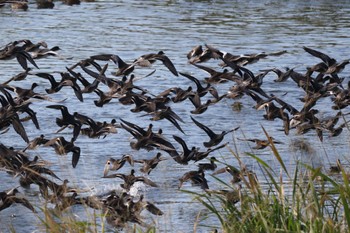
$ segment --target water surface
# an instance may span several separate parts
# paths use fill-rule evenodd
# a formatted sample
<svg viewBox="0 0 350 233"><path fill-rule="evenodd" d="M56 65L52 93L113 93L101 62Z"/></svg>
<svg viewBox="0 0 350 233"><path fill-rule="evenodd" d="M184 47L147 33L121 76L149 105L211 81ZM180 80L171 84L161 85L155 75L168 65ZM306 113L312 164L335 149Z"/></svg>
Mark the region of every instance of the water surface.
<svg viewBox="0 0 350 233"><path fill-rule="evenodd" d="M70 66L81 60L100 53L115 53L129 63L142 54L164 51L179 71L189 73L202 80L207 77L206 73L188 64L186 54L193 46L208 44L234 54L281 51L286 49L288 54L278 57L269 57L247 67L255 73L263 69L275 67L279 68L299 66L296 71L305 72L305 67L315 64L320 61L303 51L302 46L308 46L324 52L339 60L349 59L349 46L350 4L346 1L237 1L97 1L69 7L56 1L54 9L36 9L35 3L31 2L28 11L13 11L8 7L0 8L0 46L15 40L28 39L34 42L45 40L50 47L57 45L63 58L48 58L36 60L41 72L64 71L66 66ZM262 116L264 112L253 109L254 101L246 96L239 100L244 104L241 111L232 111L231 104L237 100L225 99L211 107L203 114L194 117L217 131L240 127L238 131L228 135L224 140L240 154L244 163L259 174L258 166L245 152L254 152L279 170L276 162L268 149L253 151L251 143L237 139L242 138L265 138L261 125L275 138L283 142L278 148L286 163L292 166L297 158L328 167L339 158L346 164L350 137L347 130L334 139L326 136L322 144L314 132L299 136L292 130L288 136L283 134L281 120L265 121ZM122 154L130 153L139 158L150 158L157 152L134 151L129 147L130 135L122 129L117 134L108 136L104 139L90 139L81 135L75 143L83 150L77 169L71 169L70 155L59 157L49 148L40 148L35 151L29 151L30 156L38 155L54 164L51 168L63 179L69 178L71 184L83 188L94 188L94 193L119 188L120 180L101 179L104 163L110 157L120 158ZM160 188L139 187L147 199L155 203L166 213L160 217L146 215L147 222L154 220L159 232L192 232L198 211L205 211L202 206L193 202L192 197L177 190L178 180L186 171L197 169L195 164L184 166L177 164L164 153L169 159L158 166L148 177L159 184ZM58 99L68 98L64 103L72 112L78 111L100 121L123 118L144 127L151 123L148 116L130 112L130 106L123 106L116 100L101 108L94 107L93 101L97 97L93 94L84 95L84 103L79 102L68 87L51 97ZM185 123L180 123L187 135L183 134L166 121L152 122L155 129L162 128L165 136L172 141L172 135L182 136L189 145L203 148L202 143L208 137L192 123L189 111L193 108L189 101L170 105L183 119ZM145 88L154 94L175 86L186 88L193 83L182 77L175 77L158 62L151 68L135 70L135 76L142 77L156 69L152 76L138 80L136 84ZM19 205L0 212L0 231L7 231L11 223L17 232L42 231L38 226L40 222L30 211ZM33 102L32 107L37 113L41 129L35 129L30 121L24 124L30 140L43 133L48 139L57 136L55 118L60 116L59 111L45 108L49 102ZM272 82L275 76L271 74L264 79L263 89L276 95L288 94L283 98L290 101L299 109L303 104L297 99L302 93L291 80L281 84ZM0 61L0 83L22 71L16 60ZM25 142L11 129L8 133L1 135L0 142L18 149L25 148ZM290 143L299 138L309 141L314 149L312 155L290 150ZM12 84L27 87L33 82L39 83L38 91L44 94L49 82L30 75L26 80ZM322 116L336 115L329 100L322 100L316 105ZM16 179L1 171L1 190L19 185ZM238 167L237 162L226 147L214 155L224 161ZM40 203L34 189L21 190L35 205ZM227 92L232 83L216 85L220 95ZM74 206L74 211L84 220L87 210ZM208 173L209 187L214 188L220 187ZM184 189L201 192L200 188L185 184ZM217 61L209 61L206 65L219 69ZM348 66L340 75L348 80L349 70ZM59 134L69 138L71 131L65 130ZM208 228L199 225L198 232L208 232ZM110 62L107 73L117 68ZM208 219L204 224L215 225L215 220ZM119 171L129 173L130 165ZM229 176L224 174L220 178L229 180Z"/></svg>

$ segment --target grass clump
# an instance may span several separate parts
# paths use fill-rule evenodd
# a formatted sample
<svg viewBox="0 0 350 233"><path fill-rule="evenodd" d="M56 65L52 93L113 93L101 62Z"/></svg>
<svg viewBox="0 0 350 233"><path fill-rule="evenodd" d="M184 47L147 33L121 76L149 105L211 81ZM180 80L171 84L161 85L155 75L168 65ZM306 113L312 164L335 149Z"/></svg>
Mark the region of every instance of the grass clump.
<svg viewBox="0 0 350 233"><path fill-rule="evenodd" d="M350 224L350 189L348 177L342 166L340 169L340 174L325 174L321 168L314 168L306 164L297 162L293 171L287 169L280 155L266 131L265 133L270 142L270 146L272 153L278 162L280 168L278 174L269 164L253 154L246 153L258 163L263 175L260 181L255 174L241 167L241 183L235 186L214 177L228 189L218 191L210 190L203 194L189 192L208 209L209 214L200 220L200 224L204 223L206 218L214 215L219 221L221 225L219 230L214 226L207 227L224 232L343 232L347 232ZM240 164L242 163L237 153L231 151L233 155L237 158ZM232 191L231 199L226 194ZM236 199L232 198L235 194Z"/></svg>

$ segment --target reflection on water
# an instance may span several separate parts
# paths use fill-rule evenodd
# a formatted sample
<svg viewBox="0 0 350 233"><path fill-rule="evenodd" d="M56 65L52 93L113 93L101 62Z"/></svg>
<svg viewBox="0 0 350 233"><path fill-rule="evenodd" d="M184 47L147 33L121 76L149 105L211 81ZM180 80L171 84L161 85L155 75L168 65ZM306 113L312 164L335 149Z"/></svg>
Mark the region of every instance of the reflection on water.
<svg viewBox="0 0 350 233"><path fill-rule="evenodd" d="M253 72L268 68L276 67L280 68L301 65L295 70L304 71L305 67L315 64L317 60L303 51L302 46L317 48L340 60L349 58L349 46L348 30L350 23L350 4L346 1L165 1L107 1L83 2L78 6L67 6L57 1L54 9L36 9L34 1L30 1L28 11L13 11L7 7L0 8L0 46L15 40L29 39L35 42L43 40L50 46L59 45L63 59L49 58L36 61L41 71L64 71L66 67L92 55L103 53L115 53L129 62L143 54L163 50L171 59L179 71L189 73L202 80L208 75L187 63L186 54L193 46L206 43L234 54L263 52L288 51L285 55L278 57L270 57L248 66ZM251 98L244 97L240 100L243 104L241 111L232 111L231 104L235 101L226 99L198 117L199 121L204 122L217 131L240 126L240 130L227 136L225 140L236 147L244 162L259 173L259 168L244 152L252 152L251 144L236 138L264 137L261 125L265 127L271 135L285 142L277 147L287 164L294 165L296 158L310 156L317 156L318 160L328 166L339 158L343 160L347 153L349 138L347 129L338 137L326 138L322 144L313 132L299 136L293 132L286 137L281 129L281 121L263 121L262 112L251 108L254 104ZM110 157L118 157L128 152L139 158L151 158L156 153L144 151L132 151L129 146L129 135L120 129L117 135L108 135L105 139L92 139L80 137L76 144L82 148L82 156L76 169L70 169L70 155L61 157L52 154L51 148L41 148L29 154L38 155L55 164L51 167L62 179L69 178L73 184L83 188L93 187L95 192L101 192L119 187L119 180L101 179L104 163ZM159 188L140 187L146 194L146 198L154 202L165 212L165 216L153 218L159 230L165 232L191 232L198 211L204 209L201 205L192 203L192 197L177 190L178 180L184 172L196 169L196 164L185 166L176 164L170 159L162 163L150 174L149 178L158 182ZM150 122L147 117L131 113L128 106L123 106L115 101L102 108L91 108L95 95L86 95L83 104L74 98L68 98L65 104L69 109L74 109L95 119L105 120L124 118L145 128ZM188 113L192 106L187 102L182 104L175 104L171 106L184 120L183 126L186 135L182 135L167 121L152 122L155 129L162 128L166 137L171 139L173 134L183 137L189 145L202 146L203 131L193 125ZM15 206L0 213L0 231L8 231L7 225L12 223L17 232L35 231L40 223L29 211L19 206ZM155 94L174 86L188 87L191 83L183 78L173 76L159 64L155 64L156 73L149 77L138 80L137 84ZM59 115L57 111L46 108L47 102L33 102L32 107L36 110L42 130L37 130L29 123L24 124L30 139L43 133L48 139L56 136L55 131L59 128L51 123ZM302 93L291 80L279 86L272 81L275 77L268 75L264 80L264 89L276 95L281 95L287 92L285 99L297 99ZM0 82L4 82L22 70L16 60L0 61ZM8 133L1 135L0 143L20 149L26 146L11 129ZM294 139L308 140L315 153L308 153L290 150ZM45 93L48 83L31 75L27 80L14 84L26 86L35 81L39 83L38 92ZM17 185L17 180L1 171L1 190ZM273 160L269 149L253 151L278 169L277 162ZM237 167L237 163L227 149L223 149L215 155ZM330 115L330 103L322 102L318 107L324 116ZM36 190L22 190L31 201L37 202ZM52 98L61 99L71 95L70 89L65 89ZM136 77L142 77L152 71L152 68L135 70ZM231 84L216 85L221 95L226 93ZM208 175L210 187L217 187L215 180ZM199 191L198 187L185 184L183 188ZM78 207L74 209L84 217L86 211ZM124 167L119 172L126 173L130 172L130 167ZM345 77L349 77L349 67L341 74ZM208 66L217 67L217 61L208 62ZM207 232L207 228L199 226L199 232ZM298 102L293 103L298 109L302 107L302 103ZM108 72L116 68L111 63ZM70 130L61 133L69 136Z"/></svg>

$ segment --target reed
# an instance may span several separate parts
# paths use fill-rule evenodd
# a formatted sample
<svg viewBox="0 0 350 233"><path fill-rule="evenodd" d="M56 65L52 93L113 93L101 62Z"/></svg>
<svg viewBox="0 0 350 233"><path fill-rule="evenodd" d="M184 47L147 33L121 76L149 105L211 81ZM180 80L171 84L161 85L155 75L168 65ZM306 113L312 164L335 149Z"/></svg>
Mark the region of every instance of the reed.
<svg viewBox="0 0 350 233"><path fill-rule="evenodd" d="M210 190L204 193L199 194L194 192L187 191L209 211L209 215L216 217L222 226L206 226L212 230L222 232L347 232L350 225L350 211L349 206L350 194L349 177L341 165L340 168L341 172L337 176L324 173L321 168L314 168L306 164L297 162L293 170L287 168L283 160L267 132L263 128L266 138L270 140L270 148L280 167L280 171L276 172L268 163L252 153L246 154L258 163L263 175L260 181L257 177L254 172L247 171L244 167L239 155L235 152L231 150L232 155L236 158L241 166L241 176L242 180L240 184L235 186L215 177L214 178L224 186L226 190L236 194L236 200L222 192ZM207 215L198 221L200 225L205 226Z"/></svg>
<svg viewBox="0 0 350 233"><path fill-rule="evenodd" d="M45 206L39 209L43 212L43 217L38 216L40 221L41 225L40 229L45 229L41 231L44 231L54 233L68 232L81 233L93 233L116 232L120 232L121 229L123 232L142 233L156 233L156 229L153 225L147 228L142 228L136 224L130 224L126 228L122 229L108 227L108 225L105 221L105 215L96 211L91 212L87 206L84 206L86 213L87 218L84 215L84 221L70 210L60 211Z"/></svg>
<svg viewBox="0 0 350 233"><path fill-rule="evenodd" d="M76 233L85 232L92 233L101 232L105 232L104 223L103 219L101 219L101 225L97 221L99 217L104 218L100 215L95 213L89 216L88 220L80 220L79 216L75 215L70 211L56 211L55 209L51 209L46 206L42 207L44 208L40 208L43 214L43 217L38 216L39 219L42 225L41 228L44 228L46 232L78 232Z"/></svg>

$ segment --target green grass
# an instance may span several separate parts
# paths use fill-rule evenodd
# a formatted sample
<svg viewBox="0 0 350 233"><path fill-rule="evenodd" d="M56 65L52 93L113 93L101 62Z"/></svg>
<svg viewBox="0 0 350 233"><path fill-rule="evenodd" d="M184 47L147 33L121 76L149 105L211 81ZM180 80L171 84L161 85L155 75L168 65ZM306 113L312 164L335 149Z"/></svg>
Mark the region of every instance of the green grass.
<svg viewBox="0 0 350 233"><path fill-rule="evenodd" d="M194 196L209 212L209 215L216 217L222 226L206 226L211 230L217 229L220 232L340 232L347 232L350 225L350 189L348 176L342 167L341 174L336 177L322 172L320 168L312 168L311 166L297 162L293 170L287 169L283 160L272 141L270 141L270 148L280 167L280 171L276 172L268 163L252 153L245 153L258 163L263 175L260 181L253 172L242 172L242 180L240 185L234 186L216 178L220 182L228 189L235 190L239 199L238 203L233 203L227 200L227 198L221 194L209 193L200 194L186 191ZM245 169L238 154L231 150L231 152L236 158L241 166L241 170ZM205 225L206 216L199 220L199 224ZM264 130L267 139L269 139L268 133Z"/></svg>

